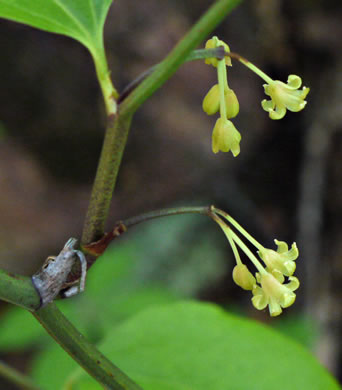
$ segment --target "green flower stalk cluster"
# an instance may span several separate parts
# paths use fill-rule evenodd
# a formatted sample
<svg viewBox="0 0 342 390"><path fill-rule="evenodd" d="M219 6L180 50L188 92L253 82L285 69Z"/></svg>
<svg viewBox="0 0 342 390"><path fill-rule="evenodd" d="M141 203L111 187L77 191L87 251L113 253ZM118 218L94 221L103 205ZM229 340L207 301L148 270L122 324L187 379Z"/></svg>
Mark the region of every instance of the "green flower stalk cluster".
<svg viewBox="0 0 342 390"><path fill-rule="evenodd" d="M212 149L214 153L221 151L226 152L231 151L235 158L240 152L240 147L241 135L229 119L233 118L239 113L239 102L233 90L229 88L227 78L227 66L231 66L231 60L229 56L230 50L228 45L215 36L206 42L205 49L211 49L223 46L227 55L224 59L220 60L216 58L207 58L204 62L217 68L218 82L208 92L203 101L203 110L209 115L213 115L220 110L220 117L215 124L212 136ZM282 119L285 115L287 110L294 112L302 111L307 103L305 99L310 89L306 87L299 89L302 85L302 81L300 77L296 75L290 75L286 84L278 80L273 80L258 68L254 65L240 56L235 54L234 57L247 67L254 72L266 82L264 85L265 94L269 96L270 100L264 99L261 103L262 108L269 113L270 118L276 120Z"/></svg>
<svg viewBox="0 0 342 390"><path fill-rule="evenodd" d="M298 258L299 252L295 242L293 243L290 250L286 242L275 240L277 247L276 251L264 247L257 241L229 215L223 211L212 207L212 218L220 226L227 238L232 248L236 262L236 265L233 270L233 281L243 289L252 291L252 303L255 308L259 310L264 310L268 305L270 316L277 316L282 313L282 309L290 306L295 302L296 296L294 292L299 286L299 280L293 276L296 266L295 260ZM249 270L246 265L242 263L237 247L238 247L246 254L258 271L253 275ZM236 233L232 229L228 224L231 225L253 245L257 248L258 259L250 250Z"/></svg>
<svg viewBox="0 0 342 390"><path fill-rule="evenodd" d="M220 111L220 117L215 124L212 136L212 149L214 153L218 153L220 151L226 152L231 151L235 158L240 152L240 145L241 135L234 125L229 119L233 118L239 113L239 103L235 93L228 85L226 66L231 66L231 61L229 57L225 57L222 61L215 58L209 58L205 60L206 64L211 65L217 68L218 84L216 84L212 87L204 98L202 106L204 111L209 115L213 115ZM214 36L214 37L207 42L205 48L210 49L222 46L224 47L226 52L230 52L228 45Z"/></svg>

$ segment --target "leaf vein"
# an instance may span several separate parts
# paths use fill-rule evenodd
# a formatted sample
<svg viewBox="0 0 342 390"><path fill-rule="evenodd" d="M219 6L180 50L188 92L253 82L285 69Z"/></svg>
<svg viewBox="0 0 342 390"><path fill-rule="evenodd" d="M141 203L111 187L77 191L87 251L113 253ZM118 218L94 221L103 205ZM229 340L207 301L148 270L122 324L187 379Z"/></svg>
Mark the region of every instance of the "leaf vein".
<svg viewBox="0 0 342 390"><path fill-rule="evenodd" d="M65 31L69 31L68 30L62 23L56 22L56 20L35 12L30 9L24 9L17 5L11 4L12 3L5 1L7 0L3 0L1 1L8 3L6 4L14 10L18 10L38 19L40 19L49 23L50 24L58 27ZM21 20L17 20L9 17L7 18L24 24L28 24L31 26L38 28L40 28L32 24L30 24Z"/></svg>
<svg viewBox="0 0 342 390"><path fill-rule="evenodd" d="M61 0L51 0L58 6L59 6L62 11L74 22L85 35L86 36L91 40L91 38L89 32L85 26L81 22L72 12L69 8L67 8L64 4L59 1Z"/></svg>
<svg viewBox="0 0 342 390"><path fill-rule="evenodd" d="M96 14L94 6L94 1L92 0L88 0L89 4L89 8L90 8L93 21L94 26L97 27L96 18Z"/></svg>

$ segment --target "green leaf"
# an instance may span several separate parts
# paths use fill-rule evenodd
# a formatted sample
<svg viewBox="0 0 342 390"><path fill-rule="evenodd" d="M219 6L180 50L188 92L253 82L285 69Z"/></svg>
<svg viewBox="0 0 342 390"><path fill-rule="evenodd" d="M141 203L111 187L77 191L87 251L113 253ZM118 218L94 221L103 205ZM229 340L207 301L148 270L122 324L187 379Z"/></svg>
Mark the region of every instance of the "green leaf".
<svg viewBox="0 0 342 390"><path fill-rule="evenodd" d="M0 347L0 352L11 351L17 351L26 349L36 345L41 341L46 341L49 337L42 327L32 315L31 313L21 308L13 306L5 313L1 317Z"/></svg>
<svg viewBox="0 0 342 390"><path fill-rule="evenodd" d="M79 41L91 50L99 45L102 46L102 33L105 20L108 11L111 4L112 0L15 0L1 0L0 5L0 17L8 19L47 31L62 34L73 38Z"/></svg>
<svg viewBox="0 0 342 390"><path fill-rule="evenodd" d="M108 115L116 113L116 103L114 99L119 96L111 81L104 49L103 38L103 29L105 20L112 0L0 0L0 17L41 29L49 32L62 34L75 39L88 48L94 60L97 76L99 82L101 87Z"/></svg>
<svg viewBox="0 0 342 390"><path fill-rule="evenodd" d="M319 332L318 325L315 321L302 314L292 315L288 315L283 318L279 318L272 324L275 329L288 336L310 349L313 349L317 341L319 336Z"/></svg>
<svg viewBox="0 0 342 390"><path fill-rule="evenodd" d="M30 375L41 388L45 390L57 390L62 389L67 377L73 372L77 373L80 368L76 362L56 343L47 348L36 356L31 363L31 373ZM101 386L100 389L104 389Z"/></svg>
<svg viewBox="0 0 342 390"><path fill-rule="evenodd" d="M276 390L336 390L340 388L333 378L304 347L274 330L254 321L243 319L225 312L214 305L191 302L182 302L161 307L149 308L128 320L113 330L110 336L101 343L103 353L146 390L220 390L225 389L244 390L249 389ZM82 375L76 383L73 389L82 388Z"/></svg>
<svg viewBox="0 0 342 390"><path fill-rule="evenodd" d="M147 280L153 278L184 297L190 298L195 296L205 289L209 288L222 279L227 267L227 250L223 251L207 229L209 225L205 220L199 219L197 215L180 215L176 217L156 220L141 227L137 227L132 239L138 248L139 258L139 271ZM201 240L197 239L200 230Z"/></svg>
<svg viewBox="0 0 342 390"><path fill-rule="evenodd" d="M139 273L140 252L137 247L128 243L113 245L105 252L88 273L85 292L76 297L58 302L58 306L63 312L76 326L81 332L94 340L98 340L118 323L150 305L163 304L173 302L177 299L177 295L159 283L143 279Z"/></svg>

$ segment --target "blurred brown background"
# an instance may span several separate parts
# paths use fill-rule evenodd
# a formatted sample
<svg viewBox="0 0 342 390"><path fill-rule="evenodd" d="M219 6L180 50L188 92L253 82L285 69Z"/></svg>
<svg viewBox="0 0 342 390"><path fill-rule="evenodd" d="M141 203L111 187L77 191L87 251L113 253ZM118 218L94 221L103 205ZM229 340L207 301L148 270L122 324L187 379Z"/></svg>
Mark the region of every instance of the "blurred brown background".
<svg viewBox="0 0 342 390"><path fill-rule="evenodd" d="M235 160L230 153L214 155L211 150L211 133L216 118L206 116L201 109L202 98L215 81L215 71L201 61L185 64L137 113L134 119L112 207L111 221L154 209L179 205L215 205L229 212L266 246L272 247L274 238L297 243L300 250L297 272L302 283L294 310L306 312L319 325L320 335L315 349L319 359L340 378L342 311L341 307L342 255L342 137L341 132L342 104L342 10L340 0L250 0L243 3L216 29L215 34L228 43L232 51L240 53L275 79L286 81L290 73L301 75L304 85L311 88L306 109L299 113L289 113L280 121L272 121L259 105L264 96L261 79L238 63L229 69L229 82L240 100L240 112L234 122L242 135L241 153ZM58 253L67 238L80 235L104 132L104 112L91 58L85 49L71 39L39 31L19 24L0 20L1 69L0 117L0 267L20 273L31 275L49 254ZM105 41L114 83L119 90L139 74L163 58L212 2L206 0L128 1L117 0L112 7L106 24ZM198 297L224 303L237 293L230 279L231 264L228 260L220 278L200 290ZM219 231L202 219L193 235L200 242L203 234L212 236L228 255L227 242L218 240Z"/></svg>

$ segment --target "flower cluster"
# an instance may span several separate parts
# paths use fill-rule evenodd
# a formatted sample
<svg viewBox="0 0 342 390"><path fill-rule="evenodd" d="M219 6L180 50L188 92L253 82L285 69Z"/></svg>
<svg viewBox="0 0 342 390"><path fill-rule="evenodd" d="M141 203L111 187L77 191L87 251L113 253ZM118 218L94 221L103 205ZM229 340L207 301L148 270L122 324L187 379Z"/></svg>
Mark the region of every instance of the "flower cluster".
<svg viewBox="0 0 342 390"><path fill-rule="evenodd" d="M256 309L262 310L268 306L271 317L281 314L283 308L287 308L294 303L296 296L294 292L299 286L299 280L293 276L296 266L295 262L299 254L297 246L294 242L290 249L285 242L276 240L277 250L265 248L251 236L228 214L212 207L211 216L219 225L225 234L232 248L236 261L236 265L233 270L233 281L242 288L252 292L252 303ZM216 121L212 135L212 149L214 153L231 151L235 158L240 152L241 135L230 119L235 118L239 112L239 103L235 93L228 85L227 74L227 66L231 66L231 57L236 58L265 81L264 88L265 93L270 99L261 101L262 108L268 113L270 118L276 120L282 119L285 115L287 110L294 112L302 111L307 103L305 99L309 92L309 88L305 87L301 89L302 81L298 75L290 75L286 84L278 80L273 80L253 64L237 54L231 53L228 45L215 36L206 42L205 49L212 49L223 47L226 55L223 59L215 58L206 58L205 63L217 69L218 82L209 91L204 98L202 106L204 111L209 115L215 115L218 111L220 116ZM238 247L247 255L258 271L253 275L245 264L240 259ZM258 259L229 225L231 225L257 248Z"/></svg>
<svg viewBox="0 0 342 390"><path fill-rule="evenodd" d="M230 57L226 57L221 60L214 58L208 58L204 62L217 68L218 81L219 82L212 87L204 98L202 106L204 111L209 115L213 115L220 111L220 117L215 124L212 136L212 149L214 153L218 153L220 151L226 152L231 151L235 158L240 152L240 144L241 136L230 119L234 118L239 113L239 103L235 93L228 85L226 66L231 66L231 62ZM212 49L221 46L223 46L226 52L230 52L228 45L221 41L215 36L206 43L206 49Z"/></svg>
<svg viewBox="0 0 342 390"><path fill-rule="evenodd" d="M276 316L282 313L282 309L290 306L294 303L296 296L294 292L299 286L299 280L293 276L296 266L295 260L298 258L299 253L295 242L293 243L290 250L286 242L275 240L275 242L278 247L276 251L271 249L265 248L247 232L229 215L221 210L212 207L212 217L219 225L228 239L233 251L236 261L236 265L233 270L233 281L243 289L252 291L252 303L255 308L259 310L264 310L268 305L270 316ZM219 217L222 217L255 246L258 250L259 259L255 256L239 237L224 220ZM254 276L240 258L237 246L247 255L258 271ZM285 283L285 277L289 280Z"/></svg>
<svg viewBox="0 0 342 390"><path fill-rule="evenodd" d="M240 147L241 135L230 120L238 114L239 110L239 103L233 90L229 88L227 80L227 71L226 66L231 66L231 60L229 56L230 50L228 45L215 36L206 42L205 49L211 49L223 46L227 55L224 59L220 60L216 58L207 58L204 62L217 68L218 79L218 83L211 88L203 100L203 110L209 115L213 115L220 110L220 117L216 122L212 137L212 149L214 153L231 151L235 158L240 152ZM263 109L268 112L271 119L277 120L282 119L285 115L287 110L294 112L302 111L307 103L305 99L308 94L310 89L306 87L300 89L302 82L301 78L296 75L290 75L286 84L278 80L273 80L253 64L240 56L236 56L239 61L262 78L267 83L263 85L266 96L270 96L270 100L264 99L261 103Z"/></svg>

